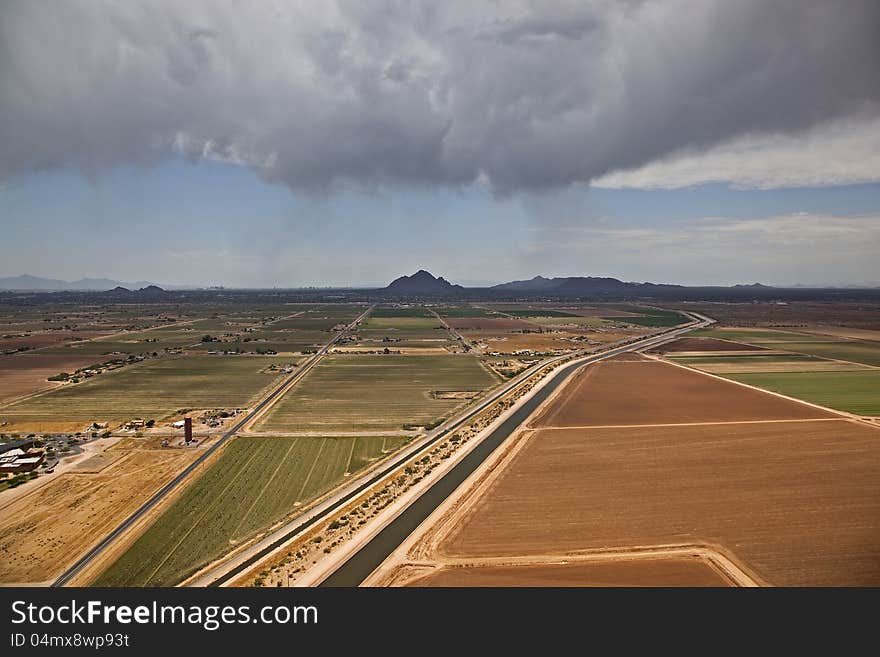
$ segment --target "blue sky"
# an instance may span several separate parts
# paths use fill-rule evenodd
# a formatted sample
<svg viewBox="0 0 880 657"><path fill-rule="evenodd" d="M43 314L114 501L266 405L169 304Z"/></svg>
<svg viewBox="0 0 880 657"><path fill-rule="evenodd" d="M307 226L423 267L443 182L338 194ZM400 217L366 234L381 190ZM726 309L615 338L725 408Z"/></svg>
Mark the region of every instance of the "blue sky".
<svg viewBox="0 0 880 657"><path fill-rule="evenodd" d="M880 216L880 184L761 190L734 189L729 184L707 184L678 189L603 189L580 185L544 192L522 192L502 197L479 185L451 188L378 187L329 193L294 192L284 185L263 182L251 168L225 163L176 159L154 167L122 167L89 179L76 172L37 173L15 177L0 192L0 212L4 225L2 275L27 273L70 280L91 275L174 284L245 286L378 285L421 267L465 284L495 283L535 275L610 275L629 280L722 284L759 281L770 284L870 282L874 233L865 232L865 251L852 250L852 264L826 270L813 250L823 248L824 238L792 241L786 232L772 247L779 261L750 255L759 228L736 230L719 246L710 270L704 257L695 258L693 237L715 226L741 226L743 220L784 223L822 216L824 223ZM736 258L720 257L728 249L744 249ZM663 257L655 252L659 236L670 236L662 242Z"/></svg>

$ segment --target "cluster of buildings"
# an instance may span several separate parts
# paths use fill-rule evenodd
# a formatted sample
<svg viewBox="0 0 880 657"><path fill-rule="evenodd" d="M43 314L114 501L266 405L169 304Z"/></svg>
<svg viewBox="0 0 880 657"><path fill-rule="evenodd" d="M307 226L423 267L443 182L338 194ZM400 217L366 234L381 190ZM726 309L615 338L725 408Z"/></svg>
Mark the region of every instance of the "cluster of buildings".
<svg viewBox="0 0 880 657"><path fill-rule="evenodd" d="M24 440L4 444L0 444L0 473L13 473L28 472L37 469L45 458L45 451L33 448L33 440Z"/></svg>

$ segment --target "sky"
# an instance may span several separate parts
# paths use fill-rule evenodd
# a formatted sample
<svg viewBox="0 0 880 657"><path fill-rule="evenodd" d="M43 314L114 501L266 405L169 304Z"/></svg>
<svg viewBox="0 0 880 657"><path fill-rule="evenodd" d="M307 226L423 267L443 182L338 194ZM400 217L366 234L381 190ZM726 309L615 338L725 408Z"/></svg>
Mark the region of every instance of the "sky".
<svg viewBox="0 0 880 657"><path fill-rule="evenodd" d="M880 285L880 5L874 1L834 3L816 0L698 0L563 2L391 2L86 1L5 0L0 12L0 277L24 273L70 280L86 277L237 287L379 285L422 267L461 285L481 285L534 276L590 275L681 284Z"/></svg>

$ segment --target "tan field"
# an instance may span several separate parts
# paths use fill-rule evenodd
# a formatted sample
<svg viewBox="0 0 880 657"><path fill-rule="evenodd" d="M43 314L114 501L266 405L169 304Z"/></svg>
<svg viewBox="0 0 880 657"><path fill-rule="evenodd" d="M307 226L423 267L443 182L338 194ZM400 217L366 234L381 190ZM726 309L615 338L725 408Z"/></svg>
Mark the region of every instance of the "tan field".
<svg viewBox="0 0 880 657"><path fill-rule="evenodd" d="M0 584L50 582L59 575L92 545L114 528L196 457L198 451L169 449L163 450L129 449L120 444L80 463L68 473L57 475L54 480L8 502L0 494Z"/></svg>
<svg viewBox="0 0 880 657"><path fill-rule="evenodd" d="M411 581L406 585L418 587L490 587L494 586L545 587L573 587L596 586L608 587L651 586L666 586L670 585L694 587L719 586L729 586L729 580L706 561L698 559L668 559L630 560L612 562L592 561L549 564L495 565L444 567L423 577Z"/></svg>
<svg viewBox="0 0 880 657"><path fill-rule="evenodd" d="M831 413L706 376L664 362L644 360L610 360L582 369L558 396L557 402L551 405L531 424L536 427L567 426L660 424L698 422L723 422L774 419L799 419L836 417Z"/></svg>

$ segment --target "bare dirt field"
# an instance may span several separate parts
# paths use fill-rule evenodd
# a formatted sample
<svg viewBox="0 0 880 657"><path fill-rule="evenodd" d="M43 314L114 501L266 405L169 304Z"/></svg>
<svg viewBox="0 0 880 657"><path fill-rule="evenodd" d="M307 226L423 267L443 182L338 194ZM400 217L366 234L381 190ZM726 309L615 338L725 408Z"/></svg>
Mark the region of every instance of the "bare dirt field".
<svg viewBox="0 0 880 657"><path fill-rule="evenodd" d="M45 582L55 578L93 544L117 525L160 487L196 457L196 450L122 450L123 456L118 458L121 445L107 451L104 458L91 457L73 471L59 476L53 481L7 503L0 494L0 584Z"/></svg>
<svg viewBox="0 0 880 657"><path fill-rule="evenodd" d="M46 380L48 377L56 375L63 371L69 372L100 362L101 359L93 356L72 355L24 354L0 356L0 402L12 399L59 385Z"/></svg>
<svg viewBox="0 0 880 657"><path fill-rule="evenodd" d="M439 550L444 556L459 558L577 552L581 550L617 548L686 542L716 547L764 582L779 585L880 585L880 480L876 476L880 463L880 434L871 426L843 419L830 421L537 431L495 482L457 524Z"/></svg>
<svg viewBox="0 0 880 657"><path fill-rule="evenodd" d="M754 346L722 339L710 338L693 338L687 337L678 339L662 345L650 350L651 353L696 352L731 351L754 351L764 349L763 347Z"/></svg>
<svg viewBox="0 0 880 657"><path fill-rule="evenodd" d="M531 425L537 427L556 427L602 425L624 425L821 418L836 417L830 413L696 373L673 365L640 357L639 361L608 360L583 368L558 396L557 402L549 406Z"/></svg>
<svg viewBox="0 0 880 657"><path fill-rule="evenodd" d="M107 331L47 331L45 332L33 333L16 337L0 338L0 351L25 347L29 349L38 349L61 344L77 340L86 340L107 334Z"/></svg>
<svg viewBox="0 0 880 657"><path fill-rule="evenodd" d="M410 581L406 586L421 587L468 587L517 586L524 587L653 586L679 586L696 587L729 585L729 580L703 559L670 558L649 560L599 561L514 565L491 565L443 567L423 577Z"/></svg>

